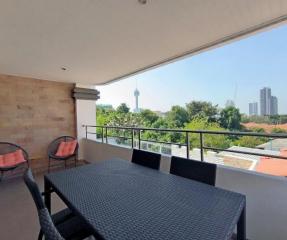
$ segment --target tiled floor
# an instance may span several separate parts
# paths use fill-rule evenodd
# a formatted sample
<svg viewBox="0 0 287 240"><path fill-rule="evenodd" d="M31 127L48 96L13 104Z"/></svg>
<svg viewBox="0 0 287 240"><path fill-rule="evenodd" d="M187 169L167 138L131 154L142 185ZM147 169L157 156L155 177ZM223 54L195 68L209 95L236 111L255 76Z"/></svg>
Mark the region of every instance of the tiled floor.
<svg viewBox="0 0 287 240"><path fill-rule="evenodd" d="M31 196L23 182L22 178L6 179L4 178L2 182L0 182L0 239L7 240L12 240L16 239L29 240L37 239L39 229L38 218L36 208L33 201ZM52 202L52 208L53 212L61 209L65 207L64 203L58 198L53 193ZM42 191L43 189L43 175L37 175L36 179Z"/></svg>

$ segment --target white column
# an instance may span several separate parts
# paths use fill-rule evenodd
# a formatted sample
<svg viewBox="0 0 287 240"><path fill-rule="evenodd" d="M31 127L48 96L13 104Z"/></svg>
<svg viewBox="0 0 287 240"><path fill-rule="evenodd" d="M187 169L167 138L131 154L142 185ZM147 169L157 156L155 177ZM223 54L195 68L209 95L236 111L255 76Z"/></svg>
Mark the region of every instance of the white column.
<svg viewBox="0 0 287 240"><path fill-rule="evenodd" d="M86 136L85 127L84 129L83 125L96 125L96 101L94 100L86 100L76 99L76 116L77 132L77 136L79 144L79 159L82 160L83 158L83 152L82 141ZM76 87L87 88L89 88L94 89L95 87L90 85L88 86L86 85L76 84Z"/></svg>

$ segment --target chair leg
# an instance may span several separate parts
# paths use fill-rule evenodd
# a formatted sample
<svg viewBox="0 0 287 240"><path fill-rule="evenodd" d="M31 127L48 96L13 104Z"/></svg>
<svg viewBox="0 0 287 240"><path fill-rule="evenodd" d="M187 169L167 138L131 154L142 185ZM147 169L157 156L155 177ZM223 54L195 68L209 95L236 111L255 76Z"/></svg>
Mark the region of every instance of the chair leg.
<svg viewBox="0 0 287 240"><path fill-rule="evenodd" d="M67 165L66 162L68 160L65 160L65 170Z"/></svg>
<svg viewBox="0 0 287 240"><path fill-rule="evenodd" d="M51 161L49 156L48 165L48 173L50 173L50 161Z"/></svg>
<svg viewBox="0 0 287 240"><path fill-rule="evenodd" d="M43 236L43 234L42 230L40 230L38 236L38 240L42 240Z"/></svg>
<svg viewBox="0 0 287 240"><path fill-rule="evenodd" d="M1 183L4 173L4 171L1 171L0 180Z"/></svg>
<svg viewBox="0 0 287 240"><path fill-rule="evenodd" d="M74 157L75 163L75 168L77 165L77 157L76 156Z"/></svg>

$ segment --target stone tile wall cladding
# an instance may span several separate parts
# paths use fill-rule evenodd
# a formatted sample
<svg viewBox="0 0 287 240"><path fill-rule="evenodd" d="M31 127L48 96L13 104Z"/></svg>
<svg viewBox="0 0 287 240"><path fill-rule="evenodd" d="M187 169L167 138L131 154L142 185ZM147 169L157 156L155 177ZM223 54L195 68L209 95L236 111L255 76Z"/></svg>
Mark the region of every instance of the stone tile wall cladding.
<svg viewBox="0 0 287 240"><path fill-rule="evenodd" d="M32 168L37 171L41 171L45 169L47 165L47 146L52 140L62 135L68 135L75 136L76 132L75 107L75 103L71 94L74 84L49 81L5 75L0 75L0 141L6 141L15 143L24 147L30 155Z"/></svg>

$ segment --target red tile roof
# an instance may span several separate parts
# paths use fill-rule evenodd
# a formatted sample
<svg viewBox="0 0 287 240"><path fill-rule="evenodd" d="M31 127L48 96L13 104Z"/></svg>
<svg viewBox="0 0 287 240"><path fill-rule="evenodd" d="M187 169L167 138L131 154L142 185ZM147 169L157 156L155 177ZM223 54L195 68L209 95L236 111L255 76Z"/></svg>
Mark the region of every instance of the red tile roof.
<svg viewBox="0 0 287 240"><path fill-rule="evenodd" d="M258 172L269 174L277 176L287 176L287 160L274 158L265 157L261 157L260 160L257 165L255 170ZM281 156L287 157L287 149L281 149Z"/></svg>

